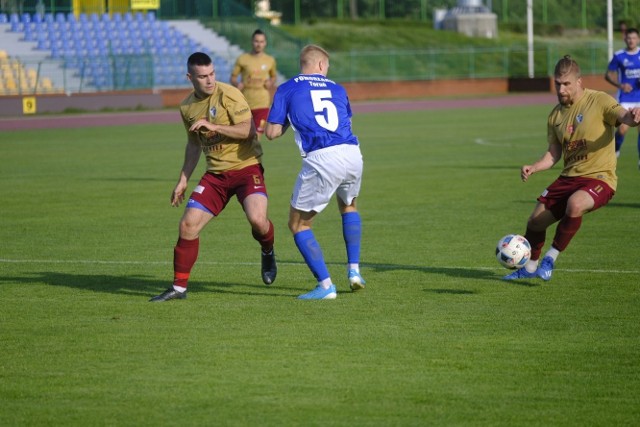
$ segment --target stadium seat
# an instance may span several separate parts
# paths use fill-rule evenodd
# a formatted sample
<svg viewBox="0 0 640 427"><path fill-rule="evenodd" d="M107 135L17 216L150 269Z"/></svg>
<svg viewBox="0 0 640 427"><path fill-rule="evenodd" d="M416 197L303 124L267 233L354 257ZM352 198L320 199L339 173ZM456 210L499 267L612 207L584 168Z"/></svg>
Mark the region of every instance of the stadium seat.
<svg viewBox="0 0 640 427"><path fill-rule="evenodd" d="M95 81L103 88L114 85L121 88L128 87L143 87L161 82L166 86L181 86L186 84L184 78L184 60L192 51L205 51L197 42L171 27L166 21L157 21L154 13L104 14L83 14L76 15L59 13L44 15L43 19L27 18L17 14L7 15L7 19L18 31L23 33L23 39L37 42L36 49L50 51L52 58L64 60L66 67L73 69L76 74L82 74L85 81ZM96 60L100 57L114 59L113 55L135 55L136 59L149 54L153 60L151 65L153 73L145 67L111 64L108 59L103 64ZM124 76L115 75L110 77L101 74L95 78L91 70L99 67L126 71ZM226 80L230 71L230 65L221 59L216 59L216 69L220 79ZM16 74L14 80L19 88L22 84L22 78ZM34 86L34 78L26 74L24 80Z"/></svg>
<svg viewBox="0 0 640 427"><path fill-rule="evenodd" d="M0 24L4 24L9 23L9 19L7 14L5 13L0 13Z"/></svg>

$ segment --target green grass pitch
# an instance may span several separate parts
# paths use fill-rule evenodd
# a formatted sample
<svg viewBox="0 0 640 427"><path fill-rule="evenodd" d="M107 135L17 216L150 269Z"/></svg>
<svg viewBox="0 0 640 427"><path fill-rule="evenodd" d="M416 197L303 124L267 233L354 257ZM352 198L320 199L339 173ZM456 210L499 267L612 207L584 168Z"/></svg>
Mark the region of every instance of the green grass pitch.
<svg viewBox="0 0 640 427"><path fill-rule="evenodd" d="M258 247L236 201L205 229L187 300L152 305L146 300L168 287L172 274L172 251L182 210L169 207L169 197L181 168L185 137L180 123L61 130L5 132L0 139L0 426L25 425L407 426L444 425L538 426L640 425L640 317L639 266L640 180L633 128L629 133L618 165L619 192L608 206L586 216L580 231L560 259L552 280L509 283L499 280L506 272L494 258L495 243L506 233L522 233L538 194L560 173L558 167L521 183L518 168L537 159L546 148L545 125L550 106L540 106L359 114L353 119L365 159L365 178L359 204L363 220L362 270L368 287L360 293L348 293L343 240L335 201L317 218L315 230L339 293L336 301L299 301L295 298L315 285L287 229L288 199L301 162L291 135L275 142L264 141L266 178L270 194L270 216L275 224L279 274L275 284L267 288L260 280ZM191 189L202 172L202 160L191 182Z"/></svg>

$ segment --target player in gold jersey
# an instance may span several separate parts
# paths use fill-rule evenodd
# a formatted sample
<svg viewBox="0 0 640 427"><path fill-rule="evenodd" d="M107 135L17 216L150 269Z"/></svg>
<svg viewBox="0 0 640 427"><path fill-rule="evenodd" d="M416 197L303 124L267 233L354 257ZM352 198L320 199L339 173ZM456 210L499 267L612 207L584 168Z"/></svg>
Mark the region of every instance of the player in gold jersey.
<svg viewBox="0 0 640 427"><path fill-rule="evenodd" d="M566 56L556 63L554 76L555 87L559 103L549 115L547 126L548 149L540 159L531 165L524 165L521 169L521 179L526 182L532 174L549 169L562 158L564 166L559 178L543 191L528 221L525 236L532 246L531 258L524 267L503 278L509 280L539 277L546 281L550 280L557 257L568 245L581 226L583 215L606 205L615 193L617 181L614 136L616 125L621 123L636 127L640 121L640 108L625 109L606 93L583 88L579 65L570 57ZM547 228L559 221L552 245L539 264L538 262L545 242Z"/></svg>
<svg viewBox="0 0 640 427"><path fill-rule="evenodd" d="M251 227L253 236L262 246L262 279L267 286L275 280L277 272L274 250L274 228L267 216L267 192L261 164L262 149L257 139L248 103L239 90L230 85L216 82L214 67L210 57L198 51L190 56L187 63L188 71L187 76L195 90L181 103L180 110L187 137L184 161L177 183L171 195L171 205L176 207L183 203L189 179L199 160L201 151L205 155L208 169L191 194L179 226L179 238L174 250L174 285L149 301L156 302L186 298L187 282L198 255L200 231L214 218L219 215L234 195L241 204Z"/></svg>
<svg viewBox="0 0 640 427"><path fill-rule="evenodd" d="M240 55L237 59L231 74L231 84L240 89L250 105L255 125L259 138L263 133L271 102L271 91L275 85L276 79L276 62L273 57L265 53L267 42L265 33L258 28L252 35L252 52ZM241 79L237 79L240 75Z"/></svg>

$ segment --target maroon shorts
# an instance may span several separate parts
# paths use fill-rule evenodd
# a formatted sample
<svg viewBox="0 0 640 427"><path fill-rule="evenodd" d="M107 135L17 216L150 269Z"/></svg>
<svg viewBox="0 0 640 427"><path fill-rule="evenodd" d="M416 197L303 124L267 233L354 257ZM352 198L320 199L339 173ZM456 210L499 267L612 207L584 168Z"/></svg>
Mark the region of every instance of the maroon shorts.
<svg viewBox="0 0 640 427"><path fill-rule="evenodd" d="M267 196L266 186L264 180L264 169L260 164L256 164L237 170L229 171L217 174L206 172L191 194L187 207L196 207L199 205L203 206L210 211L213 215L218 216L226 206L232 197L236 195L241 205L245 198L252 194L262 194Z"/></svg>
<svg viewBox="0 0 640 427"><path fill-rule="evenodd" d="M556 218L562 218L566 210L568 200L572 194L579 190L585 191L594 199L594 204L593 211L607 204L611 199L615 193L608 184L598 179L579 177L568 177L560 176L545 190L537 200L543 204L551 211Z"/></svg>
<svg viewBox="0 0 640 427"><path fill-rule="evenodd" d="M264 108L262 109L257 109L251 110L253 117L253 119L257 132L261 134L265 132L264 131L269 112L269 108Z"/></svg>

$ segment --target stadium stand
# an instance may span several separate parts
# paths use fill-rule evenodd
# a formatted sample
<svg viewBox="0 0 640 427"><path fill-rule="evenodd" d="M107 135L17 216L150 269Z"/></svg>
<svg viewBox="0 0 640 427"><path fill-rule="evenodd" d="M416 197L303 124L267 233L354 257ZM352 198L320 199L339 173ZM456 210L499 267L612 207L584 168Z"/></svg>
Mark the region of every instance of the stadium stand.
<svg viewBox="0 0 640 427"><path fill-rule="evenodd" d="M231 62L220 55L215 55L199 41L193 39L167 22L157 19L154 13L130 13L80 14L48 13L43 16L26 14L0 14L0 23L9 24L9 32L20 34L22 41L35 43L35 50L46 54L47 58L58 61L65 70L72 70L73 76L79 80L83 91L99 91L144 88L188 87L185 64L187 56L196 50L208 53L214 58L218 81L230 81ZM10 93L21 92L23 87L15 82L29 82L32 74L23 69L26 80L14 73L13 84L7 79L3 79L4 94L11 86ZM53 90L51 80L38 84L36 75L36 89L41 92Z"/></svg>
<svg viewBox="0 0 640 427"><path fill-rule="evenodd" d="M40 77L35 69L25 67L20 60L10 57L5 50L0 50L0 95L32 94L39 93L55 93L62 92L62 90L54 87L50 79L45 77Z"/></svg>

